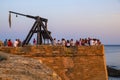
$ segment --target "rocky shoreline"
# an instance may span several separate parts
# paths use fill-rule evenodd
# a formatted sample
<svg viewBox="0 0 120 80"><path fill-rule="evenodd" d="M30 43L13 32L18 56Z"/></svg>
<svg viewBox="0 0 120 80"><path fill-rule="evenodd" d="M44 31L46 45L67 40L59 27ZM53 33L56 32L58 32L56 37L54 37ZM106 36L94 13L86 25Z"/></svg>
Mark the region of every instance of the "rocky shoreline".
<svg viewBox="0 0 120 80"><path fill-rule="evenodd" d="M109 66L107 66L108 76L113 77L119 77L120 79L120 70L113 68Z"/></svg>

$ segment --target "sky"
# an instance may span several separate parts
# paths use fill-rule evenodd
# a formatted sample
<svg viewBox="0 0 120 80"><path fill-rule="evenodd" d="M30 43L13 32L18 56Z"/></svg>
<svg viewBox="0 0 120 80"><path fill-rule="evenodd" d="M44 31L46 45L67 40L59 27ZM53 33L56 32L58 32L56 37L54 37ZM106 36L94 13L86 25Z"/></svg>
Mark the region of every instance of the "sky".
<svg viewBox="0 0 120 80"><path fill-rule="evenodd" d="M17 16L13 14L11 15L12 19L12 25L10 29L8 20L9 12L10 11L12 11L29 15L36 16L38 16L49 19L48 20L48 30L52 32L52 37L57 39L57 40L62 38L69 39L73 38L75 40L79 40L79 38L88 38L88 37L100 39L103 44L120 44L120 0L58 0L60 1L56 0L0 0L0 40L10 39L14 40L17 38L23 40L25 39L35 20L22 16L15 17ZM36 36L35 34L34 37Z"/></svg>

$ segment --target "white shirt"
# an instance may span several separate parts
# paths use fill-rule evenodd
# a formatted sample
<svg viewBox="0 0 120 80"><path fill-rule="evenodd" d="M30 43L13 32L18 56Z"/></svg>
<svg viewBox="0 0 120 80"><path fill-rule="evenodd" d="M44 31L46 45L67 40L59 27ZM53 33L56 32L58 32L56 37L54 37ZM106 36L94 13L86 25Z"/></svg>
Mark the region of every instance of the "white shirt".
<svg viewBox="0 0 120 80"><path fill-rule="evenodd" d="M17 47L18 45L18 41L14 41L14 47Z"/></svg>
<svg viewBox="0 0 120 80"><path fill-rule="evenodd" d="M90 43L91 46L94 45L94 39L93 41L91 38Z"/></svg>

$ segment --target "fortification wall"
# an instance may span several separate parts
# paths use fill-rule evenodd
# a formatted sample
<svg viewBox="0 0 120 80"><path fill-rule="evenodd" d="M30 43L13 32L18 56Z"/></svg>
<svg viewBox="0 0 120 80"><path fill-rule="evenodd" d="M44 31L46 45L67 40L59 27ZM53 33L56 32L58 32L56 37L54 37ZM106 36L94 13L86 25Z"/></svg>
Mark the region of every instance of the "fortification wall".
<svg viewBox="0 0 120 80"><path fill-rule="evenodd" d="M29 46L17 48L11 48L5 49L7 48L2 48L1 50L12 53L20 55L22 55L34 58L40 60L40 61L48 66L54 70L62 79L63 80L108 80L107 73L105 57L104 51L104 47L103 45L97 46L81 46L72 48L68 48L61 46L54 46L43 45L39 46Z"/></svg>

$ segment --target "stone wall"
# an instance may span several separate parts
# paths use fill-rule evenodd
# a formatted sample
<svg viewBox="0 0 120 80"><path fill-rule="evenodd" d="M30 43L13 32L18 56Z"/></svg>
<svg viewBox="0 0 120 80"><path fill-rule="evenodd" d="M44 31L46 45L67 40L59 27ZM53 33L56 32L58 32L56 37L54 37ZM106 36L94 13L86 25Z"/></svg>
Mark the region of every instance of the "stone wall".
<svg viewBox="0 0 120 80"><path fill-rule="evenodd" d="M15 54L22 55L40 60L46 65L53 69L62 79L63 80L108 80L107 73L105 57L104 51L104 47L103 45L97 46L82 46L70 48L68 48L61 46L53 46L43 45L39 46L29 46L17 48L7 48L9 49L3 48L0 50L5 51Z"/></svg>

